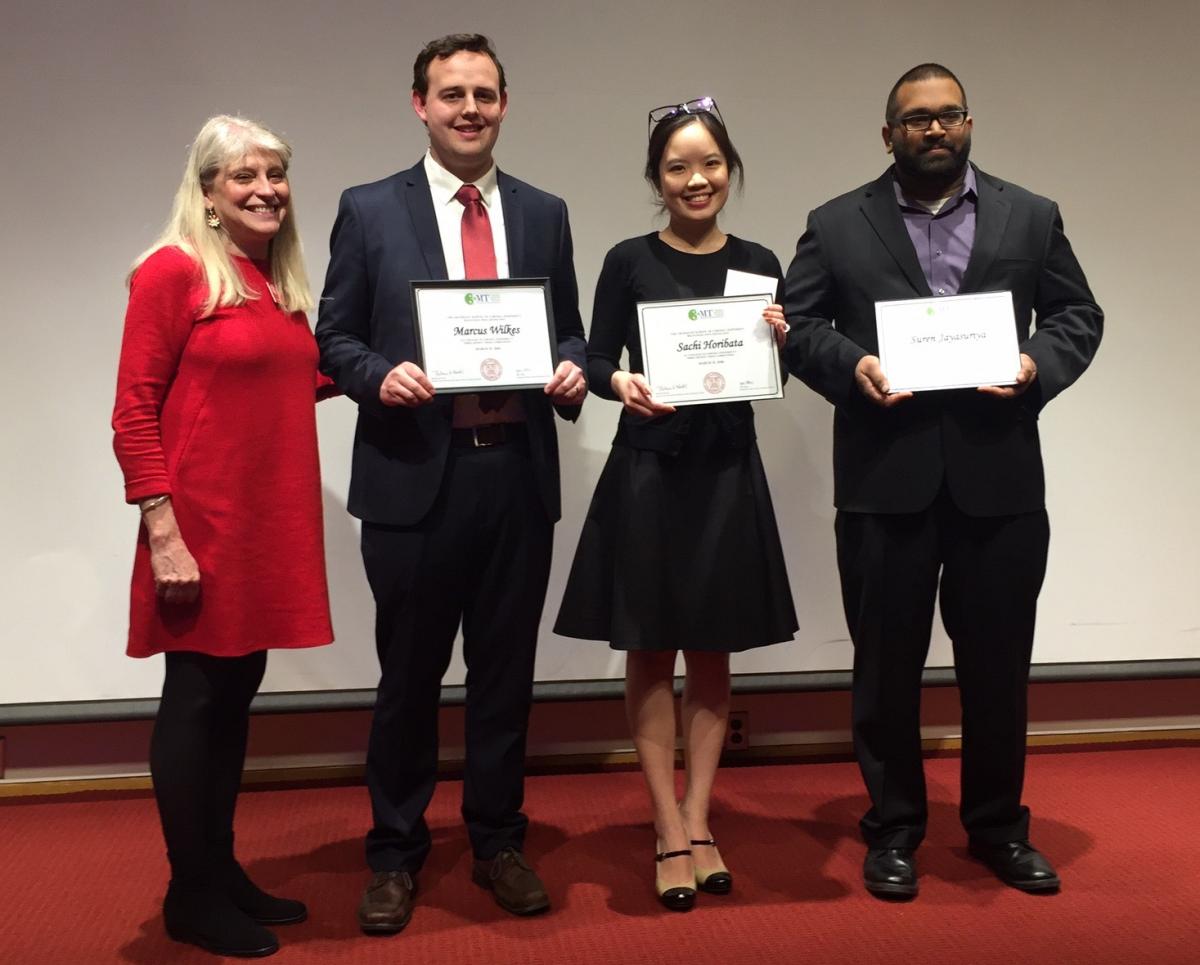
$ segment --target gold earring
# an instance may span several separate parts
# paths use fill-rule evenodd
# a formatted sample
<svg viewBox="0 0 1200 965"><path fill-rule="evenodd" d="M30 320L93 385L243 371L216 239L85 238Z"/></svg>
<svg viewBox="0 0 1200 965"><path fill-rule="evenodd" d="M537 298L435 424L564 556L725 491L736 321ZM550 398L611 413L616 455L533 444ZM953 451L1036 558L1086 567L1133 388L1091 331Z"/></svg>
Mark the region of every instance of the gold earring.
<svg viewBox="0 0 1200 965"><path fill-rule="evenodd" d="M214 208L210 207L206 209L206 222L208 226L213 229L217 229L221 227L221 222L216 213Z"/></svg>

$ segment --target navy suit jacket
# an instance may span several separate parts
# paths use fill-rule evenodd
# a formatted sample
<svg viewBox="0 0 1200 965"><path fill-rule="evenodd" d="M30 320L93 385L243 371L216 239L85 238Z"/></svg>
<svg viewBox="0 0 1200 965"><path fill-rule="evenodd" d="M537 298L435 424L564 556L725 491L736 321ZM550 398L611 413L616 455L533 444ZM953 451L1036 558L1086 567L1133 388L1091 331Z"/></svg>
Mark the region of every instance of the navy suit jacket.
<svg viewBox="0 0 1200 965"><path fill-rule="evenodd" d="M383 180L344 191L331 237L331 252L315 335L321 350L321 368L360 408L353 449L348 511L364 521L389 525L414 525L428 513L440 488L451 438L452 395L435 396L433 403L413 408L383 406L378 394L385 375L402 360L417 360L409 281L448 278L437 222L423 162ZM584 332L579 312L572 242L566 207L562 200L498 171L511 277L549 277L559 356L586 368ZM577 418L580 406L554 406L540 389L523 392L530 445L542 501L551 522L560 517L560 490L557 443L552 409L571 421Z"/></svg>
<svg viewBox="0 0 1200 965"><path fill-rule="evenodd" d="M891 168L877 180L813 210L785 280L784 309L791 328L784 358L790 371L835 404L834 437L835 506L844 511L882 513L917 513L931 504L944 480L957 506L971 516L995 516L1035 511L1044 507L1044 478L1037 424L1040 408L1083 374L1101 339L1103 317L1065 235L1056 203L977 170L976 235L959 293L1011 290L1020 352L1034 359L1038 378L1022 396L1005 400L966 390L921 393L887 410L868 402L856 385L853 370L864 355L878 355L874 302L932 296L896 202Z"/></svg>

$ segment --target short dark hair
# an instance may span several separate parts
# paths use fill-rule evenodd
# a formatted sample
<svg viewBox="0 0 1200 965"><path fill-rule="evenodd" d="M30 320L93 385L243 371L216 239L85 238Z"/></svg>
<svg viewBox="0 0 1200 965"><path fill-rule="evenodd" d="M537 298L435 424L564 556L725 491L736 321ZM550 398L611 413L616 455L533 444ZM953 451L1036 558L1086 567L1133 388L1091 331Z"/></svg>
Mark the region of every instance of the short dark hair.
<svg viewBox="0 0 1200 965"><path fill-rule="evenodd" d="M888 96L885 111L885 119L889 124L894 123L897 119L896 115L899 108L898 99L898 91L905 84L918 81L936 78L947 78L953 81L959 88L962 95L962 108L967 109L965 89L958 77L949 69L939 63L923 63L912 68L902 75L893 86Z"/></svg>
<svg viewBox="0 0 1200 965"><path fill-rule="evenodd" d="M745 177L743 163L722 121L713 113L704 111L689 113L681 111L658 123L652 130L649 140L644 177L657 191L661 191L660 165L669 140L676 131L693 122L701 123L714 138L731 173L736 175L739 189Z"/></svg>
<svg viewBox="0 0 1200 965"><path fill-rule="evenodd" d="M458 33L444 36L426 44L416 58L413 69L413 90L423 98L427 95L429 82L428 69L431 62L435 59L445 59L460 51L483 53L490 57L497 69L499 78L499 92L504 93L506 89L506 81L504 69L498 58L489 38L481 34Z"/></svg>

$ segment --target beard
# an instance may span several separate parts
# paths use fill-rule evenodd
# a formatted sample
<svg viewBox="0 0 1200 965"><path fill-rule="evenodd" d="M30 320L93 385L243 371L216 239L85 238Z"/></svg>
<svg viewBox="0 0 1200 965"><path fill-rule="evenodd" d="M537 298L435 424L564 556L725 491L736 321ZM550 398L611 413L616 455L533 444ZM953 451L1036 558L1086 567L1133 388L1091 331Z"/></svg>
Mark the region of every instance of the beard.
<svg viewBox="0 0 1200 965"><path fill-rule="evenodd" d="M893 142L894 162L901 175L907 180L933 185L951 185L962 176L969 158L971 143L970 133L968 131L958 145L946 140L931 146L922 145L915 149L910 149L902 142ZM944 147L946 151L932 152L930 147Z"/></svg>

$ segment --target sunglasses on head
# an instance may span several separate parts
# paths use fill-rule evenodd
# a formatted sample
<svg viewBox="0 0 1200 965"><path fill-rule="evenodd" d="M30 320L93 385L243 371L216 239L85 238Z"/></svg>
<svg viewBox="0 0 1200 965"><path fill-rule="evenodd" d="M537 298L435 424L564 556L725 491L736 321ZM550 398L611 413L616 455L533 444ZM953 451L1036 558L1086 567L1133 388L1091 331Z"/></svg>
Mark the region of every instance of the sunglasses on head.
<svg viewBox="0 0 1200 965"><path fill-rule="evenodd" d="M706 96L687 101L679 104L666 105L652 109L648 114L648 136L653 133L656 126L664 121L683 114L694 115L704 113L712 114L724 126L724 122L716 103L711 97Z"/></svg>

